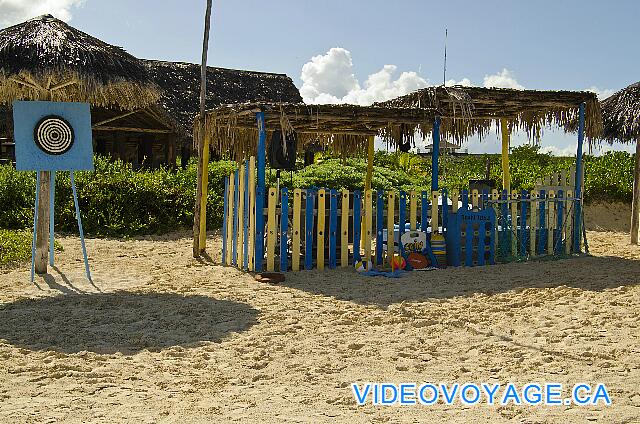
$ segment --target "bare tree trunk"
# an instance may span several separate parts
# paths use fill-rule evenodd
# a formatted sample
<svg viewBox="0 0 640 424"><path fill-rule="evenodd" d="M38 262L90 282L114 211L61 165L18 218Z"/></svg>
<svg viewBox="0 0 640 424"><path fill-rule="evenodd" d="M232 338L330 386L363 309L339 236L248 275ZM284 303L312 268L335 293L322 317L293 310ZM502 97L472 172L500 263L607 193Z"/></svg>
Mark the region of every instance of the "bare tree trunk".
<svg viewBox="0 0 640 424"><path fill-rule="evenodd" d="M639 240L640 220L640 137L636 141L635 165L634 174L633 197L632 206L631 229L630 228L631 236L631 244L638 244Z"/></svg>
<svg viewBox="0 0 640 424"><path fill-rule="evenodd" d="M204 148L205 105L206 97L206 72L208 47L210 28L210 23L212 4L212 0L207 0L207 4L205 16L205 22L203 42L201 72L200 108L199 119L199 124L200 128L198 142L198 151L197 186L194 213L194 217L193 234L194 238L193 245L193 257L199 257L201 252L199 240L200 229L201 207L201 199L203 192L202 181L203 183L204 156L203 152Z"/></svg>

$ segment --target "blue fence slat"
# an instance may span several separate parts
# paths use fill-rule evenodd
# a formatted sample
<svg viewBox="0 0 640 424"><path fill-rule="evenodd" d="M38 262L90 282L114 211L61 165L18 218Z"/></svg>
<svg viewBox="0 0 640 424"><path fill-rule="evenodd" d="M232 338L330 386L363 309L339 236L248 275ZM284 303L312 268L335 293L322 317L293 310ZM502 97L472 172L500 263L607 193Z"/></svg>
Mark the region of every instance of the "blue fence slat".
<svg viewBox="0 0 640 424"><path fill-rule="evenodd" d="M226 264L227 246L227 225L229 202L228 202L229 176L225 176L225 185L223 207L223 213L222 236L222 258L221 260L222 264Z"/></svg>
<svg viewBox="0 0 640 424"><path fill-rule="evenodd" d="M249 238L248 232L249 226L249 215L250 217L249 204L249 160L245 160L245 178L244 185L245 189L244 198L243 223L243 235L244 233L243 242L243 269L248 270L248 266Z"/></svg>
<svg viewBox="0 0 640 424"><path fill-rule="evenodd" d="M233 203L234 217L232 225L233 230L232 241L232 264L237 267L237 247L238 229L238 225L239 217L237 213L238 209L239 197L239 172L240 171L236 170L234 176L234 188L235 186Z"/></svg>
<svg viewBox="0 0 640 424"><path fill-rule="evenodd" d="M280 271L285 273L288 269L288 188L281 188L281 208L280 231Z"/></svg>
<svg viewBox="0 0 640 424"><path fill-rule="evenodd" d="M332 269L336 268L337 264L337 199L338 195L336 189L330 189L330 195L329 238L329 267Z"/></svg>
<svg viewBox="0 0 640 424"><path fill-rule="evenodd" d="M361 260L360 249L361 225L361 191L354 191L353 214L353 260L354 264Z"/></svg>
<svg viewBox="0 0 640 424"><path fill-rule="evenodd" d="M255 233L255 271L259 272L263 270L264 252L264 200L265 195L264 191L264 187L258 186L256 188L256 202L255 209L256 216L255 220L256 224Z"/></svg>
<svg viewBox="0 0 640 424"><path fill-rule="evenodd" d="M489 199L489 194L488 190L484 189L482 192L481 197L480 207L482 211L483 210L487 207Z"/></svg>
<svg viewBox="0 0 640 424"><path fill-rule="evenodd" d="M426 191L421 191L421 220L420 227L422 231L426 233L428 228L428 218L430 199L430 194Z"/></svg>
<svg viewBox="0 0 640 424"><path fill-rule="evenodd" d="M541 190L539 194L539 199L541 200L539 203L539 233L537 239L537 254L544 254L546 250L547 243L546 220L546 201L541 201L546 198L546 194L545 190Z"/></svg>
<svg viewBox="0 0 640 424"><path fill-rule="evenodd" d="M313 262L314 222L314 198L315 192L311 189L307 189L306 194L305 226L305 269L310 270L313 266Z"/></svg>
<svg viewBox="0 0 640 424"><path fill-rule="evenodd" d="M466 190L462 190L461 197L462 207L464 211L468 210L469 206L469 194L468 190L464 189Z"/></svg>
<svg viewBox="0 0 640 424"><path fill-rule="evenodd" d="M511 224L509 216L509 205L508 201L509 197L507 190L503 190L501 197L502 202L501 205L501 215L500 224L502 229L501 234L500 246L501 254L504 256L509 256L511 249Z"/></svg>
<svg viewBox="0 0 640 424"><path fill-rule="evenodd" d="M380 265L383 261L383 240L384 218L384 190L377 190L376 213L376 264Z"/></svg>

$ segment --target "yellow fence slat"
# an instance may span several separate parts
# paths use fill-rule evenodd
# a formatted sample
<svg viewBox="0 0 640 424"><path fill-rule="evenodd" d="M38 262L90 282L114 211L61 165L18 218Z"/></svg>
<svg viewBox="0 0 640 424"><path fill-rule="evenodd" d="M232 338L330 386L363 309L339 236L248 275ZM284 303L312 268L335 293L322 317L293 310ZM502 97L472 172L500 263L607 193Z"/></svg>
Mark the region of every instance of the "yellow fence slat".
<svg viewBox="0 0 640 424"><path fill-rule="evenodd" d="M554 252L553 247L553 235L555 227L556 227L555 222L556 215L555 212L555 190L549 190L548 196L549 200L547 203L548 215L547 213L548 221L547 225L548 231L548 239L547 237L548 247L547 245L548 254L553 255Z"/></svg>
<svg viewBox="0 0 640 424"><path fill-rule="evenodd" d="M229 177L229 191L228 196L229 202L227 221L227 249L226 264L231 266L232 262L233 230L233 222L235 218L234 203L233 199L235 194L235 178L234 173L231 173Z"/></svg>
<svg viewBox="0 0 640 424"><path fill-rule="evenodd" d="M273 187L269 189L268 198L267 244L267 271L271 272L275 271L275 257L276 233L277 226L276 219L277 189Z"/></svg>
<svg viewBox="0 0 640 424"><path fill-rule="evenodd" d="M565 245L565 252L567 255L571 254L571 248L573 237L573 213L574 209L573 207L574 203L571 199L573 198L573 191L568 190L565 195L565 209L566 213L565 224L566 228Z"/></svg>
<svg viewBox="0 0 640 424"><path fill-rule="evenodd" d="M410 194L410 214L409 218L410 222L410 229L414 232L417 228L417 195L415 191L411 191Z"/></svg>
<svg viewBox="0 0 640 424"><path fill-rule="evenodd" d="M539 209L538 196L539 196L537 191L533 190L530 195L531 202L530 203L531 216L530 231L530 248L531 256L534 257L537 255L536 249L537 243L537 232L536 232L538 225L538 213Z"/></svg>
<svg viewBox="0 0 640 424"><path fill-rule="evenodd" d="M479 197L479 193L477 189L473 189L471 193L471 201L473 209L479 208L478 207Z"/></svg>
<svg viewBox="0 0 640 424"><path fill-rule="evenodd" d="M325 228L325 200L326 194L324 189L319 189L318 192L317 222L317 270L324 270L324 250Z"/></svg>
<svg viewBox="0 0 640 424"><path fill-rule="evenodd" d="M432 234L439 233L439 211L438 207L439 207L438 203L439 195L440 195L439 191L432 191L432 213L431 218Z"/></svg>
<svg viewBox="0 0 640 424"><path fill-rule="evenodd" d="M348 249L348 240L349 218L349 206L350 195L349 190L344 189L342 192L341 215L341 267L348 267L349 252Z"/></svg>
<svg viewBox="0 0 640 424"><path fill-rule="evenodd" d="M372 226L372 216L373 212L372 205L372 190L365 190L365 220L364 218L365 225L365 238L364 243L365 259L367 262L371 260L371 248Z"/></svg>
<svg viewBox="0 0 640 424"><path fill-rule="evenodd" d="M293 219L292 242L292 271L300 271L300 260L301 226L301 205L302 193L301 189L294 189L293 210Z"/></svg>
<svg viewBox="0 0 640 424"><path fill-rule="evenodd" d="M248 265L250 271L255 271L255 228L256 210L255 212L256 198L255 173L255 157L251 155L249 163L249 182L248 180L249 188L249 234Z"/></svg>
<svg viewBox="0 0 640 424"><path fill-rule="evenodd" d="M387 209L388 207L387 216L387 260L389 264L393 268L394 243L394 234L395 212L395 194L393 191L389 191L387 199L388 201Z"/></svg>
<svg viewBox="0 0 640 424"><path fill-rule="evenodd" d="M244 210L245 206L244 202L245 192L245 165L243 161L239 171L239 192L238 215L238 266L241 270L243 268L244 260L244 245L246 236L244 232Z"/></svg>
<svg viewBox="0 0 640 424"><path fill-rule="evenodd" d="M453 213L457 213L457 212L459 208L459 191L457 190L453 190L451 193L452 211Z"/></svg>

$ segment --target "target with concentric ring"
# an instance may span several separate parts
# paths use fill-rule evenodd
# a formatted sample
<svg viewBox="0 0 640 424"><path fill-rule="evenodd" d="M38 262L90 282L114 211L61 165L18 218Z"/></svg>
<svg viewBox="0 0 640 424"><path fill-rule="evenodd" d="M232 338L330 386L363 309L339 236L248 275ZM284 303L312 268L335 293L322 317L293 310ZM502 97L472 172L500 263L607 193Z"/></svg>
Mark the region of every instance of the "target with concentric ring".
<svg viewBox="0 0 640 424"><path fill-rule="evenodd" d="M52 155L61 155L69 151L72 147L74 143L74 133L73 128L69 122L60 116L55 115L51 115L42 118L36 125L34 129L34 141L39 148L46 153Z"/></svg>

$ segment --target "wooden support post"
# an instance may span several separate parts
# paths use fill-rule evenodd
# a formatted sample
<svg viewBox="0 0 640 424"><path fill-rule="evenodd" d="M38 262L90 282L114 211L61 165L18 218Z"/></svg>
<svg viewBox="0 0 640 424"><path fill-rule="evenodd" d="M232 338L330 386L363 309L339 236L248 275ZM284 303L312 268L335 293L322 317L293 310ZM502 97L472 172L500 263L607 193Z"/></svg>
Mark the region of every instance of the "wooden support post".
<svg viewBox="0 0 640 424"><path fill-rule="evenodd" d="M510 193L510 174L509 155L510 135L508 127L507 120L503 118L500 121L501 128L502 144L502 162L503 184L503 189Z"/></svg>
<svg viewBox="0 0 640 424"><path fill-rule="evenodd" d="M372 181L373 166L374 154L374 136L370 136L368 139L367 160L367 170L365 182L365 191L371 189Z"/></svg>
<svg viewBox="0 0 640 424"><path fill-rule="evenodd" d="M255 253L254 257L255 271L262 271L263 267L264 253L264 210L265 186L266 154L266 133L264 113L257 111L256 116L258 131L257 162L257 175L255 205Z"/></svg>
<svg viewBox="0 0 640 424"><path fill-rule="evenodd" d="M582 189L583 148L585 121L585 103L581 103L579 107L579 115L578 138L576 162L576 177L575 196L576 198L574 210L574 238L573 240L574 252L581 253L582 219L582 200L583 196Z"/></svg>
<svg viewBox="0 0 640 424"><path fill-rule="evenodd" d="M40 193L38 201L37 210L36 243L35 270L37 274L47 274L49 231L50 207L51 171L40 171Z"/></svg>
<svg viewBox="0 0 640 424"><path fill-rule="evenodd" d="M438 163L439 159L440 137L440 117L436 117L433 126L433 130L432 134L433 138L432 151L432 179L431 186L432 192L439 190L438 180L439 176ZM437 233L437 226L435 231Z"/></svg>
<svg viewBox="0 0 640 424"><path fill-rule="evenodd" d="M633 195L632 208L631 225L630 229L631 233L631 244L639 244L640 218L640 136L636 141L635 163L634 172Z"/></svg>

